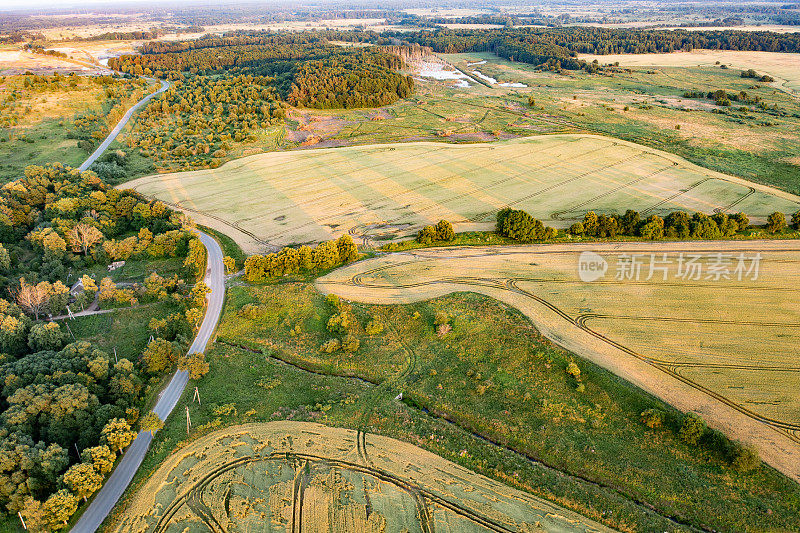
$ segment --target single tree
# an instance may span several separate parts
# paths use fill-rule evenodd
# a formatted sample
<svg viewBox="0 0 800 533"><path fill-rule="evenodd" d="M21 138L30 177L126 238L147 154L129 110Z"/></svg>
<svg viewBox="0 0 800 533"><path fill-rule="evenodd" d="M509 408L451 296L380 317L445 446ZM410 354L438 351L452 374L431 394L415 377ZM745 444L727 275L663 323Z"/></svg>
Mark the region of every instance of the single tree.
<svg viewBox="0 0 800 533"><path fill-rule="evenodd" d="M208 373L210 366L206 360L204 354L200 352L197 352L181 356L178 361L178 370L188 371L191 379L195 380L199 379Z"/></svg>
<svg viewBox="0 0 800 533"><path fill-rule="evenodd" d="M786 219L784 213L780 212L774 212L768 216L767 220L766 229L772 233L778 233L783 230L786 226Z"/></svg>
<svg viewBox="0 0 800 533"><path fill-rule="evenodd" d="M78 223L67 234L68 239L74 252L81 252L86 256L89 249L94 245L101 242L104 238L102 232L97 228L91 225L83 223Z"/></svg>
<svg viewBox="0 0 800 533"><path fill-rule="evenodd" d="M141 430L150 432L152 436L159 430L163 427L164 423L158 416L156 413L151 411L139 420Z"/></svg>
<svg viewBox="0 0 800 533"><path fill-rule="evenodd" d="M69 520L75 513L78 509L78 498L66 489L63 489L51 495L44 503L43 509L47 520L50 524L50 528L54 530L62 529L69 526Z"/></svg>
<svg viewBox="0 0 800 533"><path fill-rule="evenodd" d="M65 473L63 477L64 482L76 496L85 500L95 492L102 486L103 477L95 468L91 463L78 463L69 468Z"/></svg>

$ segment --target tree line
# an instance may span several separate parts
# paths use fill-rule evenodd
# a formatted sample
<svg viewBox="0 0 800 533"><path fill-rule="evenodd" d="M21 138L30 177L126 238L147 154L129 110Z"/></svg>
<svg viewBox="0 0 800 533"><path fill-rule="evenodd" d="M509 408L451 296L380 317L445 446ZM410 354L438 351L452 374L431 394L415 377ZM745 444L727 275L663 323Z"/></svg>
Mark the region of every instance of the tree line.
<svg viewBox="0 0 800 533"><path fill-rule="evenodd" d="M251 255L245 261L245 280L252 282L260 282L287 275L318 272L332 268L339 265L355 261L359 256L357 248L351 236L346 234L335 240L325 241L312 248L306 245L299 247L286 247L278 252L265 255Z"/></svg>
<svg viewBox="0 0 800 533"><path fill-rule="evenodd" d="M510 28L485 30L481 29L438 29L431 31L407 32L387 32L380 35L375 42L396 42L415 43L432 48L435 52L454 53L490 51L507 59L538 65L559 61L561 68L572 70L591 68L590 64L576 58L577 54L663 53L681 50L705 49L783 52L800 52L800 35L792 33L781 34L767 31L754 32L730 30L644 30L591 27L563 27L559 28Z"/></svg>
<svg viewBox="0 0 800 533"><path fill-rule="evenodd" d="M0 502L10 514L21 513L30 530L46 531L64 528L80 502L98 490L118 454L137 434L131 429L138 421L146 380L178 365L202 374L204 362L179 356L201 318L207 286L199 282L193 286L176 275L165 277L152 272L141 285L117 285L108 276L100 280L86 274L72 278L80 281L82 293L70 294L69 274L94 270L118 259L178 258L183 265L183 272L191 282L205 269L204 248L192 233L184 228L182 217L160 202L146 200L134 192L110 188L92 172L82 172L56 164L45 167L27 167L25 176L0 188L0 295L0 336ZM102 306L130 305L137 302L165 302L172 313L147 325L155 340L140 360L113 356L89 342L74 339L69 331L46 317L66 313L68 304L77 312L97 296ZM166 344L170 347L165 363L160 360Z"/></svg>

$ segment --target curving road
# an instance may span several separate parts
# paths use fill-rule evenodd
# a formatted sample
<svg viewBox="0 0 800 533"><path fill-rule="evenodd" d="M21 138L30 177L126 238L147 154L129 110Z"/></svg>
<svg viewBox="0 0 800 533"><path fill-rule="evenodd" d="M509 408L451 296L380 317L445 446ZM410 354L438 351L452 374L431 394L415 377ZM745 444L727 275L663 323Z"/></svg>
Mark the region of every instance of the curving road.
<svg viewBox="0 0 800 533"><path fill-rule="evenodd" d="M103 154L108 147L116 138L136 111L149 102L150 99L164 92L170 87L170 82L163 80L159 80L162 86L156 91L146 96L130 108L113 129L102 143L98 147L84 162L78 169L81 171L85 171ZM144 78L149 80L151 78Z"/></svg>
<svg viewBox="0 0 800 533"><path fill-rule="evenodd" d="M150 432L142 431L130 446L113 472L71 531L75 533L94 533L111 511L129 484L142 462L153 438ZM198 231L201 241L206 248L208 259L204 282L212 289L207 298L208 304L204 319L188 353L203 352L214 333L222 310L225 289L224 285L223 254L219 244L209 235ZM163 421L167 418L178 402L187 384L189 377L187 371L176 371L168 385L161 393L153 410Z"/></svg>
<svg viewBox="0 0 800 533"><path fill-rule="evenodd" d="M142 431L137 437L125 453L111 475L71 531L75 533L94 533L109 514L129 484L142 462L153 438L152 433ZM205 233L198 231L201 240L207 251L207 268L204 281L211 288L211 292L207 297L207 308L204 319L190 348L187 353L203 352L214 333L222 310L225 290L224 281L223 254L218 242ZM183 393L189 378L187 371L176 371L168 385L161 393L153 410L163 421L169 416ZM97 149L86 160L79 168L80 172L88 169L105 151L123 129L135 112L157 95L162 93L170 87L169 81L161 81L161 88L145 97L129 109Z"/></svg>

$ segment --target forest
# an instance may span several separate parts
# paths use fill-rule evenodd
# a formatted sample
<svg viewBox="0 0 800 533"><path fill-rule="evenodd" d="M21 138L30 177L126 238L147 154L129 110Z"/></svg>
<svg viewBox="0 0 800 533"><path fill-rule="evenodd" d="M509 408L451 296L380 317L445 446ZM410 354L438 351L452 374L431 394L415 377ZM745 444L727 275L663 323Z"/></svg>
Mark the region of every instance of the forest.
<svg viewBox="0 0 800 533"><path fill-rule="evenodd" d="M406 32L383 32L377 42L399 41L427 46L439 53L453 53L491 51L506 59L539 65L552 61L559 61L561 68L572 70L592 68L589 64L576 58L576 54L665 53L678 50L707 49L782 52L800 52L800 34L789 33L706 30L691 31L681 30L647 30L615 29L592 27L554 28L476 29L453 30L440 28L434 31Z"/></svg>
<svg viewBox="0 0 800 533"><path fill-rule="evenodd" d="M82 172L56 164L46 167L28 166L25 176L0 189L0 293L6 296L0 300L0 505L11 514L19 512L33 530L63 528L79 503L100 488L118 453L132 441L148 381L177 365L196 366L198 361L183 361L180 355L202 313L207 286L193 282L205 269L205 249L191 232L184 228L181 216L157 201L149 201L132 192L110 188L92 172ZM97 300L104 309L160 302L173 313L149 325L154 339L139 359L118 358L75 336L69 327L48 317L67 314L69 305L75 312ZM141 284L117 284L104 274L108 263L121 260L148 261L171 258L182 264L182 276L160 276L153 270Z"/></svg>
<svg viewBox="0 0 800 533"><path fill-rule="evenodd" d="M401 59L380 47L343 47L330 44L325 36L337 33L311 32L275 34L262 32L236 32L220 37L207 37L196 41L147 43L141 55L126 55L109 61L111 67L133 74L153 75L171 80L172 87L140 113L135 132L125 140L129 148L138 150L142 156L181 164L182 168L219 166L234 142L247 141L258 131L284 120L287 106L318 108L351 108L384 106L408 96L413 92L413 78L400 73ZM342 37L358 38L357 32L343 32Z"/></svg>

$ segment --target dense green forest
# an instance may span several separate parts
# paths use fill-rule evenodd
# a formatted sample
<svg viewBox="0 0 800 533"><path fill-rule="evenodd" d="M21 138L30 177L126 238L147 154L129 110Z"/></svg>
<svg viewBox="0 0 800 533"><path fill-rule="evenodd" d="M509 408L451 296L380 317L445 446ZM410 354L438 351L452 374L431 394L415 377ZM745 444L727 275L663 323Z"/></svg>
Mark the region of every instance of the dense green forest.
<svg viewBox="0 0 800 533"><path fill-rule="evenodd" d="M153 270L141 284L117 284L105 274L107 263L124 260L146 264L150 261L176 261L187 280L193 281L205 269L205 250L194 235L183 227L181 217L160 202L146 200L134 192L111 189L92 172L82 172L55 164L48 167L28 167L25 176L0 189L0 293L7 296L0 300L0 505L11 514L21 513L33 531L61 530L82 500L98 490L119 452L133 440L148 381L182 364L180 355L201 315L207 288L202 282L192 286L177 275L161 276ZM65 323L47 318L91 306L93 301L106 308L152 305L171 313L148 325L154 338L141 358L117 357L78 337ZM79 280L82 290L71 291L69 285Z"/></svg>

